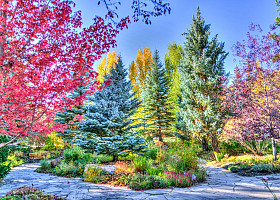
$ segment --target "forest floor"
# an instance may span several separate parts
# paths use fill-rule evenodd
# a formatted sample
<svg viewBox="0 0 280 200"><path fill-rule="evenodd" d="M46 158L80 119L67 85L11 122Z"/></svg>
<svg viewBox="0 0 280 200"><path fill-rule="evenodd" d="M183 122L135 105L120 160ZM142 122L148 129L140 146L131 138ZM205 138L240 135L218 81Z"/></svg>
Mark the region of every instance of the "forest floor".
<svg viewBox="0 0 280 200"><path fill-rule="evenodd" d="M206 166L207 168L208 174L206 182L195 185L189 188L179 188L157 189L142 191L135 191L122 187L115 187L104 185L95 184L87 182L83 182L81 178L67 178L59 177L47 174L39 173L33 171L40 166L37 163L33 164L26 164L13 168L3 181L0 184L0 198L10 191L23 186L28 186L43 190L48 193L71 200L90 199L95 200L132 199L136 199L140 200L145 199L170 200L199 199L244 199L248 200L259 199L273 199L272 196L264 186L262 181L262 177L243 177L226 170L222 168L218 168L213 166ZM272 189L278 198L280 198L280 174L273 174L267 176Z"/></svg>

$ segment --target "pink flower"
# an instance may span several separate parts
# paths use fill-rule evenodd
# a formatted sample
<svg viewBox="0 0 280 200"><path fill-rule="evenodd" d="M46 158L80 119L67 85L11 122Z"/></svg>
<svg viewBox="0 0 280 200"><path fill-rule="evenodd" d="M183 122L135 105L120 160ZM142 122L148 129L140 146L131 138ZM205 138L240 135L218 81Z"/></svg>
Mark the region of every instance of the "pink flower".
<svg viewBox="0 0 280 200"><path fill-rule="evenodd" d="M193 173L192 178L192 180L196 180L196 177Z"/></svg>
<svg viewBox="0 0 280 200"><path fill-rule="evenodd" d="M268 180L268 179L265 175L262 179L267 182Z"/></svg>

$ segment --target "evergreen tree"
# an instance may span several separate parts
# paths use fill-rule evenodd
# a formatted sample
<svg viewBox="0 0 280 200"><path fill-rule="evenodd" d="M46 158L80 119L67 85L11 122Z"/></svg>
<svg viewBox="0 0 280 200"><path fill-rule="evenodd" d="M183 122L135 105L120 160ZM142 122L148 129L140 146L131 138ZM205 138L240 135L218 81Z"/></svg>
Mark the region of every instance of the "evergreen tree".
<svg viewBox="0 0 280 200"><path fill-rule="evenodd" d="M84 121L80 122L79 125L80 133L75 140L78 145L93 152L93 151L102 154L112 155L114 161L118 160L118 156L126 154L130 152L139 153L143 152L147 146L143 145L144 141L144 137L136 136L137 132L134 132L133 129L139 127L141 124L133 124L134 121L131 117L137 110L141 102L137 98L135 93L131 93L132 87L131 82L127 80L127 73L123 66L121 58L119 58L114 68L112 68L110 74L105 74L105 80L111 80L112 82L101 90L95 92L95 94L88 98L88 101L85 105Z"/></svg>
<svg viewBox="0 0 280 200"><path fill-rule="evenodd" d="M146 86L144 92L143 105L144 121L149 125L146 129L147 132L152 134L154 137L158 137L160 141L163 141L162 138L163 135L171 135L171 123L173 119L172 113L170 112L171 106L168 100L169 80L167 76L166 69L162 64L158 55L158 51L156 51L153 57L153 61L152 68L149 72L147 76L146 82Z"/></svg>
<svg viewBox="0 0 280 200"><path fill-rule="evenodd" d="M224 123L224 118L221 112L222 108L220 95L223 89L223 78L226 74L223 65L227 54L224 50L224 43L219 43L217 39L217 35L211 39L209 38L210 32L210 25L205 25L205 22L198 8L196 17L193 17L193 22L190 29L185 34L185 42L183 50L183 54L182 63L178 66L181 84L180 87L182 98L180 101L180 109L178 115L178 122L177 126L186 134L189 134L194 137L201 139L204 150L207 150L207 140L210 139L214 151L219 151L218 146L218 136L222 131Z"/></svg>
<svg viewBox="0 0 280 200"><path fill-rule="evenodd" d="M82 115L84 114L83 103L80 103L76 105L73 105L71 109L67 109L65 110L67 111L63 112L56 113L55 120L55 122L66 125L69 125L69 127L62 132L63 131L58 132L58 136L59 136L65 141L69 143L72 142L75 137L77 132L78 132L77 126L79 121L74 118L78 115ZM79 98L84 95L86 91L88 88L85 86L80 86L72 92L69 93L68 97L73 100Z"/></svg>

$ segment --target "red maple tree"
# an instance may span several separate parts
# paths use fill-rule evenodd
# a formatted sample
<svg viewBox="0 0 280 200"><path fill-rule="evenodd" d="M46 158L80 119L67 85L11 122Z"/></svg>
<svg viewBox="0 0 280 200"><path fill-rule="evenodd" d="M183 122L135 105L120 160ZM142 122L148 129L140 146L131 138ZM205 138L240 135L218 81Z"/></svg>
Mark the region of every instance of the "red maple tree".
<svg viewBox="0 0 280 200"><path fill-rule="evenodd" d="M89 85L91 89L87 93L94 92L97 85L95 81L97 73L92 70L93 63L98 59L112 47L116 46L115 39L120 30L126 27L130 21L129 16L118 20L111 23L105 20L106 18L111 19L116 18L115 6L120 1L103 0L108 12L104 18L99 17L95 17L92 24L88 27L82 28L82 24L81 11L73 12L75 5L74 1L68 0L0 0L0 135L4 135L11 136L11 140L7 143L1 143L0 147L10 145L14 145L17 139L28 135L47 134L54 130L53 121L56 112L61 111L66 108L83 100L83 98L72 100L66 97L69 92L82 85ZM154 11L147 14L142 8L148 6L141 1L133 1L134 9L134 19L138 20L140 15L149 23L149 16L159 16L163 12L170 11L169 4L161 1L154 0L150 0L154 5Z"/></svg>
<svg viewBox="0 0 280 200"><path fill-rule="evenodd" d="M247 35L247 41L239 42L234 46L235 56L239 57L239 67L236 68L235 73L235 79L234 84L229 87L229 94L228 99L234 112L234 114L231 119L231 124L226 131L230 135L238 140L244 145L248 147L253 153L258 154L262 153L262 147L266 147L265 141L271 138L273 149L273 157L276 161L276 152L275 139L278 139L280 135L280 97L279 93L280 89L280 85L279 62L274 59L279 51L279 45L277 41L272 39L270 32L268 35L260 36L253 34L253 31L262 31L260 27L255 25L251 25L250 30L251 30ZM254 148L253 144L257 145Z"/></svg>

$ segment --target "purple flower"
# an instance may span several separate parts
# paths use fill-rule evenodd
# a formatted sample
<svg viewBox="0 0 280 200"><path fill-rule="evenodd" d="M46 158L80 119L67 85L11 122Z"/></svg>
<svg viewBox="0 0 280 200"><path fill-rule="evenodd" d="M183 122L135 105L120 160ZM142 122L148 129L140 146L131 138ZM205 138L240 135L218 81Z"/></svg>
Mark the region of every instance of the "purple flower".
<svg viewBox="0 0 280 200"><path fill-rule="evenodd" d="M196 180L196 177L193 173L192 176L192 180Z"/></svg>
<svg viewBox="0 0 280 200"><path fill-rule="evenodd" d="M267 182L268 180L269 179L265 176L264 175L263 180Z"/></svg>

